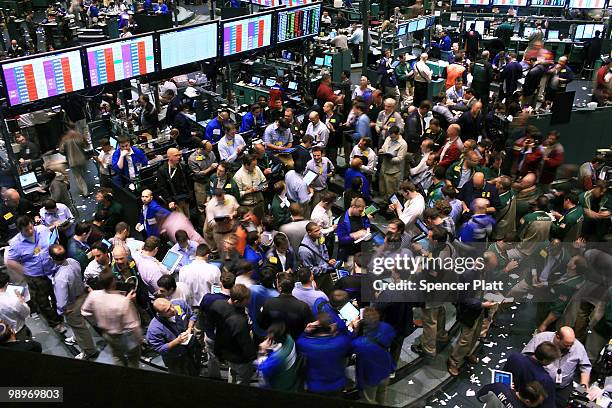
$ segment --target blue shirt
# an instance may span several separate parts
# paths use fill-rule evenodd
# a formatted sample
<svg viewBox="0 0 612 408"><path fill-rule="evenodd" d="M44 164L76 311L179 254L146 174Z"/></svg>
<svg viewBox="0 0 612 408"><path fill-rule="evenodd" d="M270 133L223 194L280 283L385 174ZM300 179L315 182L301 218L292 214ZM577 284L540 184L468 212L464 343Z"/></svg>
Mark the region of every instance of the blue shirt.
<svg viewBox="0 0 612 408"><path fill-rule="evenodd" d="M153 199L150 204L146 208L146 212L144 206L141 209L138 222L144 226L147 236L159 236L160 232L159 230L159 226L157 222L157 216L164 216L170 214L170 211L162 207Z"/></svg>
<svg viewBox="0 0 612 408"><path fill-rule="evenodd" d="M196 250L198 246L197 242L189 240L186 248L181 247L178 242L172 246L171 250L175 252L180 253L182 257L177 267L177 270L185 266L190 264L195 258Z"/></svg>
<svg viewBox="0 0 612 408"><path fill-rule="evenodd" d="M348 209L344 215L342 220L339 223L337 228L336 233L338 237L338 242L341 244L350 244L354 243L353 238L349 235L352 233L351 229L351 225L348 213ZM362 217L363 225L363 229L367 229L370 228L370 222L367 216Z"/></svg>
<svg viewBox="0 0 612 408"><path fill-rule="evenodd" d="M260 270L263 265L263 257L261 253L257 250L253 249L250 245L246 245L244 255L244 259L252 264L254 271L252 277L254 281L259 282L259 274Z"/></svg>
<svg viewBox="0 0 612 408"><path fill-rule="evenodd" d="M357 143L361 138L366 137L370 138L372 137L371 133L370 120L366 114L362 114L356 121L355 126L355 132L353 135L353 140Z"/></svg>
<svg viewBox="0 0 612 408"><path fill-rule="evenodd" d="M259 116L254 116L252 112L248 112L243 116L241 125L239 131L241 133L254 129L258 126L265 125L265 121L263 115L263 111Z"/></svg>
<svg viewBox="0 0 612 408"><path fill-rule="evenodd" d="M306 384L309 391L315 393L339 391L346 385L347 381L345 370L346 358L351 354L351 338L348 336L339 333L334 336L311 336L306 334L302 334L297 341L297 349L306 358Z"/></svg>
<svg viewBox="0 0 612 408"><path fill-rule="evenodd" d="M379 384L388 377L395 370L396 365L388 349L395 335L395 330L388 324L384 322L379 322L378 328L374 331L355 338L352 342L353 351L356 355L356 379L358 388L362 390L364 386L375 386Z"/></svg>
<svg viewBox="0 0 612 408"><path fill-rule="evenodd" d="M440 42L440 50L443 51L451 51L452 49L452 43L451 39L447 34Z"/></svg>
<svg viewBox="0 0 612 408"><path fill-rule="evenodd" d="M486 214L481 214L479 215L475 215L462 226L459 235L460 240L467 243L472 242L484 242L490 234L495 226L496 222L494 218Z"/></svg>
<svg viewBox="0 0 612 408"><path fill-rule="evenodd" d="M204 134L205 139L209 141L214 144L218 142L224 136L224 132L223 125L219 122L218 118L215 118L208 122L205 131L205 136Z"/></svg>
<svg viewBox="0 0 612 408"><path fill-rule="evenodd" d="M81 268L78 262L74 259L68 258L64 265L57 266L57 270L54 276L54 292L57 304L57 311L59 315L63 315L65 311L66 306L72 305L81 295L85 294L85 286L82 277Z"/></svg>
<svg viewBox="0 0 612 408"><path fill-rule="evenodd" d="M148 163L145 153L137 147L132 147L131 162L135 176L138 176L141 167L146 166ZM127 179L131 179L130 174L130 162L127 157L124 158L125 162L122 169L119 168L118 165L120 159L121 149L116 149L112 157L112 164L113 170L117 173L123 175Z"/></svg>
<svg viewBox="0 0 612 408"><path fill-rule="evenodd" d="M362 184L361 193L365 198L370 199L370 191L369 182L366 176L360 171L352 168L348 168L345 173L344 181L344 185L345 191L350 190L352 185L352 180L356 177L362 178Z"/></svg>
<svg viewBox="0 0 612 408"><path fill-rule="evenodd" d="M183 345L179 345L171 349L168 348L167 344L178 337L178 335L187 329L189 321L196 321L197 317L193 314L191 309L185 301L180 299L175 299L171 301L176 313L174 317L174 321L157 316L152 320L148 328L146 336L148 342L155 351L162 355L163 358L178 358L183 356L187 351L188 347ZM171 329L170 329L159 320L164 319L166 323Z"/></svg>
<svg viewBox="0 0 612 408"><path fill-rule="evenodd" d="M287 146L294 141L290 130L286 129L282 131L278 129L278 126L275 122L267 127L264 132L263 138L265 145L271 144L277 146Z"/></svg>
<svg viewBox="0 0 612 408"><path fill-rule="evenodd" d="M287 190L287 197L290 201L299 203L300 204L304 204L311 200L312 196L308 189L308 185L304 181L301 175L294 170L291 170L286 173L285 178L285 182Z"/></svg>
<svg viewBox="0 0 612 408"><path fill-rule="evenodd" d="M302 301L307 304L312 308L314 305L316 300L320 298L327 300L329 300L326 294L319 290L313 288L312 286L307 288L303 286L301 282L296 282L292 294L297 299Z"/></svg>
<svg viewBox="0 0 612 408"><path fill-rule="evenodd" d="M548 396L540 406L548 408L553 408L556 406L555 401L555 385L553 380L547 371L537 362L532 358L520 353L514 352L509 355L508 359L502 370L512 372L515 389L519 390L532 381L539 381L546 391Z"/></svg>
<svg viewBox="0 0 612 408"><path fill-rule="evenodd" d="M31 277L38 277L50 275L54 272L54 268L48 252L49 240L51 234L49 229L42 225L34 226L34 233L32 237L26 238L20 232L9 241L8 259L20 263L24 268L24 275Z"/></svg>
<svg viewBox="0 0 612 408"><path fill-rule="evenodd" d="M265 337L268 332L260 327L257 320L257 316L267 299L279 296L279 293L274 289L267 288L262 285L253 285L249 288L251 297L247 306L247 310L252 322L252 329L255 334L261 337Z"/></svg>

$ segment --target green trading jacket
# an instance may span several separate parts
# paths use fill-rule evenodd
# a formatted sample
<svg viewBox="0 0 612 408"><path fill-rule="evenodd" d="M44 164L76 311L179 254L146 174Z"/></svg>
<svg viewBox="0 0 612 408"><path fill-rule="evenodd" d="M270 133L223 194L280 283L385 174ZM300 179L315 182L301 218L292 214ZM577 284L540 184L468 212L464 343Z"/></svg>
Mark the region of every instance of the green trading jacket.
<svg viewBox="0 0 612 408"><path fill-rule="evenodd" d="M456 188L461 178L461 171L464 161L462 158L461 160L454 162L446 171L446 179L450 181ZM472 168L470 178L472 177L475 172L481 172L484 170L479 166L475 166L477 167Z"/></svg>
<svg viewBox="0 0 612 408"><path fill-rule="evenodd" d="M428 193L427 198L427 204L429 207L433 207L436 202L441 199L443 199L442 189L445 185L445 181L441 181L436 184L431 186Z"/></svg>
<svg viewBox="0 0 612 408"><path fill-rule="evenodd" d="M282 207L281 204L282 203L278 195L274 195L270 205L270 212L274 219L276 227L279 227L292 221L290 213L288 207Z"/></svg>
<svg viewBox="0 0 612 408"><path fill-rule="evenodd" d="M551 230L550 232L551 238L557 238L563 241L567 235L577 224L583 220L584 212L582 206L578 205L573 208L566 214L558 220L554 221L551 226Z"/></svg>

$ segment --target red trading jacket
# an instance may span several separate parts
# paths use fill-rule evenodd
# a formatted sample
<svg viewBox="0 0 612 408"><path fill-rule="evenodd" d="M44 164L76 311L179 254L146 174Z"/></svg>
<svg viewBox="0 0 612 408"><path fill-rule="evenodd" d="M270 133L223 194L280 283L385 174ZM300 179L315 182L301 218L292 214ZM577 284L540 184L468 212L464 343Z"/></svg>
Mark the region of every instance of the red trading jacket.
<svg viewBox="0 0 612 408"><path fill-rule="evenodd" d="M556 173L557 168L564 162L564 150L562 144L556 143L552 148L543 164L542 172L540 176L539 182L542 184L550 184L555 179Z"/></svg>
<svg viewBox="0 0 612 408"><path fill-rule="evenodd" d="M459 150L458 145L457 140L451 144L445 153L444 157L441 157L442 152L446 143L439 149L438 154L440 156L440 160L439 165L447 169L451 164L460 159L461 153L460 148Z"/></svg>

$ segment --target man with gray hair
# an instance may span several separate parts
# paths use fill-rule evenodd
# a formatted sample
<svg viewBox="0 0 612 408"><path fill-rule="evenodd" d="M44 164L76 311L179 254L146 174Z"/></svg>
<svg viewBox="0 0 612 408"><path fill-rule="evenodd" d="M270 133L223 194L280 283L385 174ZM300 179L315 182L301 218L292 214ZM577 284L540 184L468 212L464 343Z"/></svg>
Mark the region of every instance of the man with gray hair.
<svg viewBox="0 0 612 408"><path fill-rule="evenodd" d="M379 135L379 140L384 141L390 128L394 126L398 127L402 134L404 130L404 122L400 113L396 111L396 107L397 103L395 99L391 98L384 99L384 109L378 115L375 127L376 130ZM382 143L380 141L379 147Z"/></svg>

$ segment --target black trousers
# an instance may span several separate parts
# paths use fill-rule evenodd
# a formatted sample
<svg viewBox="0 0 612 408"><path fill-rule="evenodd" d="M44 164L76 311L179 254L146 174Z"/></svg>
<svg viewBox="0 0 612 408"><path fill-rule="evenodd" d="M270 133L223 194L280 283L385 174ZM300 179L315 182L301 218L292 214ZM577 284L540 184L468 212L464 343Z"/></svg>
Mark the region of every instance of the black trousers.
<svg viewBox="0 0 612 408"><path fill-rule="evenodd" d="M426 82L414 81L414 90L413 105L417 107L421 104L420 103L427 99L428 87L428 83Z"/></svg>
<svg viewBox="0 0 612 408"><path fill-rule="evenodd" d="M47 276L34 277L26 276L26 279L31 297L30 304L31 302L32 311L37 311L45 317L50 327L54 327L62 322L56 311L55 298L51 281Z"/></svg>

